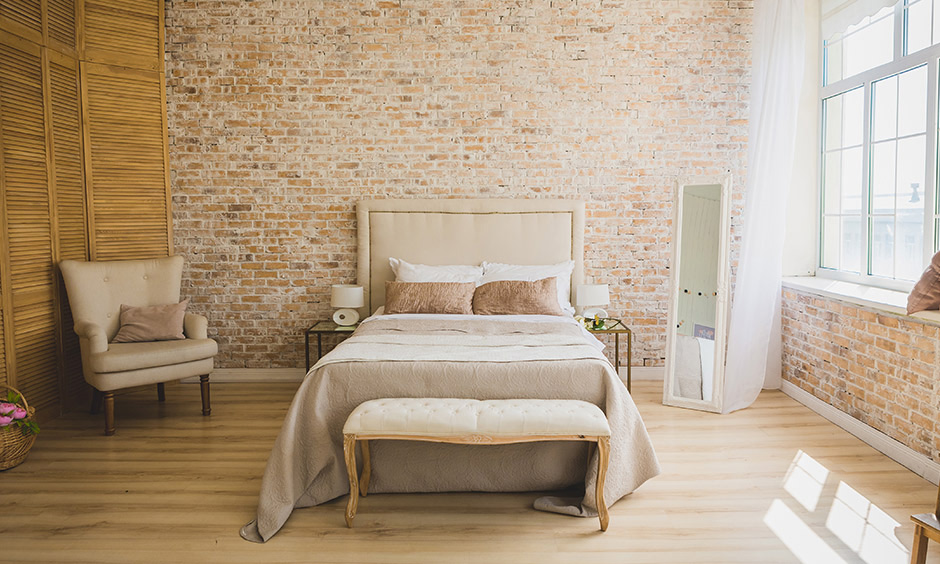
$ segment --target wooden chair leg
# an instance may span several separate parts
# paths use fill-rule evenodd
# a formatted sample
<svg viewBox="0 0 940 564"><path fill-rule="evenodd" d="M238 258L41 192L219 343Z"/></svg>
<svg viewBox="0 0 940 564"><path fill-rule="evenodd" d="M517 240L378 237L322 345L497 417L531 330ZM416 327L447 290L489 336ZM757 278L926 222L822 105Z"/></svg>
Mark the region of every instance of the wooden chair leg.
<svg viewBox="0 0 940 564"><path fill-rule="evenodd" d="M90 415L95 415L99 413L101 409L102 399L102 392L96 389L93 389L92 400L90 410Z"/></svg>
<svg viewBox="0 0 940 564"><path fill-rule="evenodd" d="M364 440L359 442L362 450L363 462L363 471L359 483L359 489L362 497L366 497L371 476L371 459L368 440Z"/></svg>
<svg viewBox="0 0 940 564"><path fill-rule="evenodd" d="M350 490L346 510L345 519L347 527L351 528L357 510L358 500L358 481L355 451L356 443L356 434L344 435L344 453L350 486Z"/></svg>
<svg viewBox="0 0 940 564"><path fill-rule="evenodd" d="M158 383L157 386L158 401L160 402L164 402L166 398L165 393L165 384L163 383Z"/></svg>
<svg viewBox="0 0 940 564"><path fill-rule="evenodd" d="M108 391L103 393L105 417L105 435L108 436L114 435L115 431L114 416L114 391Z"/></svg>
<svg viewBox="0 0 940 564"><path fill-rule="evenodd" d="M202 414L207 417L211 412L210 401L209 375L200 375L200 383L202 403Z"/></svg>
<svg viewBox="0 0 940 564"><path fill-rule="evenodd" d="M926 562L928 539L922 526L915 524L915 528L911 554L911 564L925 564Z"/></svg>
<svg viewBox="0 0 940 564"><path fill-rule="evenodd" d="M598 464L596 488L596 501L600 524L601 531L606 531L609 523L609 514L604 495L604 487L609 461L610 437L598 437L597 443L598 459Z"/></svg>

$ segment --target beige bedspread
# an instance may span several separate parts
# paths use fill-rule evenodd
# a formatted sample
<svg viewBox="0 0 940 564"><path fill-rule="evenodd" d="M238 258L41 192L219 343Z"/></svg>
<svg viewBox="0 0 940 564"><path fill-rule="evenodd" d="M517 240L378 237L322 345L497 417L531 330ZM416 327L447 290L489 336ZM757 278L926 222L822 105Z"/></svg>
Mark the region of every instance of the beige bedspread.
<svg viewBox="0 0 940 564"><path fill-rule="evenodd" d="M257 517L241 529L243 539L264 543L282 527L294 509L316 505L349 493L342 448L342 428L349 413L362 402L385 397L424 397L490 399L534 398L539 399L577 399L592 402L605 410L612 430L610 465L604 492L609 505L659 473L659 463L634 402L602 353L587 342L576 324L570 321L513 323L463 317L458 321L378 316L364 322L351 337L320 360L307 375L296 394L270 456L261 484ZM583 499L544 497L534 502L537 509L581 516L597 516L594 495L596 456L588 462L585 442L555 442L476 446L400 441L373 441L371 492L520 491L554 490L584 484Z"/></svg>

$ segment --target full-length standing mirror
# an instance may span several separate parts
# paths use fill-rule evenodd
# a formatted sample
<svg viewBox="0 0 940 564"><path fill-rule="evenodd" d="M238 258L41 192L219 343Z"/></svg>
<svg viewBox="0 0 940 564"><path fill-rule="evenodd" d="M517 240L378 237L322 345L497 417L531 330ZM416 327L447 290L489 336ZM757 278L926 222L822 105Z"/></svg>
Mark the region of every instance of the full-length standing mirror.
<svg viewBox="0 0 940 564"><path fill-rule="evenodd" d="M730 291L729 283L730 271L729 255L730 237L730 175L720 177L679 179L675 191L669 314L665 368L664 404L716 412L721 411Z"/></svg>

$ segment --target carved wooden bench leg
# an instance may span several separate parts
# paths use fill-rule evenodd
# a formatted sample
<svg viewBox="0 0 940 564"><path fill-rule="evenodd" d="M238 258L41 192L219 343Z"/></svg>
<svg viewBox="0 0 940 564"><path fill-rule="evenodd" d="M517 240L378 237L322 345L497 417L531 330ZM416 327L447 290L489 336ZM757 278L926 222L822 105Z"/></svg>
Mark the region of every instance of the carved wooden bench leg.
<svg viewBox="0 0 940 564"><path fill-rule="evenodd" d="M609 514L604 495L604 487L609 461L610 441L610 437L601 436L597 438L598 465L596 489L596 501L599 517L601 531L606 531L609 523Z"/></svg>
<svg viewBox="0 0 940 564"><path fill-rule="evenodd" d="M358 492L358 478L355 452L356 442L356 435L352 434L344 435L344 453L350 486L350 491L346 511L345 519L347 527L351 528L357 509L359 493Z"/></svg>
<svg viewBox="0 0 940 564"><path fill-rule="evenodd" d="M369 440L364 440L359 442L362 450L363 464L363 471L359 483L360 493L362 497L366 497L371 476L371 457L369 447Z"/></svg>
<svg viewBox="0 0 940 564"><path fill-rule="evenodd" d="M915 529L913 543L911 553L911 564L925 564L926 562L928 538L925 534L925 530L922 526L915 524Z"/></svg>
<svg viewBox="0 0 940 564"><path fill-rule="evenodd" d="M114 435L115 431L114 402L114 391L108 391L103 393L105 417L105 435L108 436Z"/></svg>

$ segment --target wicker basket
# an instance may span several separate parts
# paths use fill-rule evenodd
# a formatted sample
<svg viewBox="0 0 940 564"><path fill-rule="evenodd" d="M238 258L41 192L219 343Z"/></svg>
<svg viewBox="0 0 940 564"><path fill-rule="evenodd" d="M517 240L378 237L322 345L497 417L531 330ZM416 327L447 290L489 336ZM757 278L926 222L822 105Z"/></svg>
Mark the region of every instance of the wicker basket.
<svg viewBox="0 0 940 564"><path fill-rule="evenodd" d="M25 460L36 438L35 433L24 434L18 425L11 424L5 427L0 427L0 471L7 470L20 464ZM27 417L23 420L28 420L34 415L35 409L29 406L25 398L19 391L12 387L0 385L0 388L5 388L11 390L20 396L23 406L27 412Z"/></svg>

